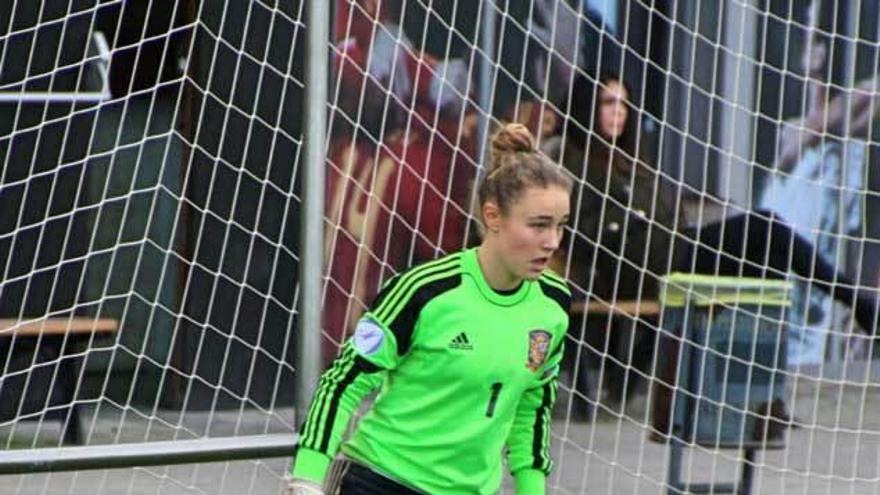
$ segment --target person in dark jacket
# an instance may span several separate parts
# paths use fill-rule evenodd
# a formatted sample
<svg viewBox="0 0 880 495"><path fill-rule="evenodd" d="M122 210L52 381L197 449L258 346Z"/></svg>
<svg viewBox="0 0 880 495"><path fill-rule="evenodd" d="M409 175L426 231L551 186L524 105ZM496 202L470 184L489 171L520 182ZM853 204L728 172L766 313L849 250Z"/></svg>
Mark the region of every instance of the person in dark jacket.
<svg viewBox="0 0 880 495"><path fill-rule="evenodd" d="M550 157L558 160L581 182L573 197L576 224L566 246L569 257L567 271L583 297L587 294L603 300L652 299L657 295L658 279L672 268L671 245L679 216L677 204L678 188L674 181L639 158L634 111L627 86L616 75L603 75L596 84L583 76L574 83L570 112L563 135L546 143L544 150Z"/></svg>
<svg viewBox="0 0 880 495"><path fill-rule="evenodd" d="M673 181L639 158L635 111L630 102L630 90L617 75L605 75L595 82L582 75L574 82L567 123L562 136L545 144L544 151L552 158L559 160L579 182L572 196L573 227L565 243L560 264L572 284L576 299L612 302L656 299L660 277L668 273L673 265L672 250L673 234L680 216L677 207L677 187ZM644 355L641 344L651 344L650 330L646 325L632 321L610 321L606 315L587 315L588 322L572 321L573 338L587 343L580 354L582 363L575 378L575 389L585 396L590 397L585 373L579 371L585 366L602 368L610 403L619 404L627 398L636 382L636 375L627 373L628 355ZM614 350L629 347L623 340L635 340L634 352L606 359ZM589 407L575 406L574 416L585 415ZM634 338L628 334L636 331Z"/></svg>
<svg viewBox="0 0 880 495"><path fill-rule="evenodd" d="M775 211L762 209L748 211L734 206L726 206L724 214L719 218L681 230L676 237L674 249L675 272L769 279L791 279L807 281L815 288L824 292L851 310L853 319L869 335L876 334L880 300L877 289L870 286L874 281L859 282L838 269L817 251L815 245L798 233ZM709 198L698 198L704 209L717 208Z"/></svg>
<svg viewBox="0 0 880 495"><path fill-rule="evenodd" d="M638 158L639 146L629 89L617 76L607 74L594 83L584 76L574 83L569 118L562 137L545 143L544 151L562 163L580 182L573 195L573 229L565 243L560 266L573 285L576 298L601 300L611 303L627 300L656 300L660 278L673 271L716 275L770 278L802 277L852 309L856 322L870 334L876 334L879 300L875 289L862 287L815 253L815 247L772 212L738 210L700 226L688 226L681 209L682 191L675 181ZM653 333L650 326L637 321L613 321L603 316L588 315L586 323L573 321L574 338L586 343L581 355L585 365L602 368L611 404L623 402L630 395L639 375L627 372L627 364L645 371L650 361ZM589 397L585 376L579 373L574 387ZM619 339L632 339L635 346L630 353L627 344L620 345ZM626 355L609 356L622 348Z"/></svg>

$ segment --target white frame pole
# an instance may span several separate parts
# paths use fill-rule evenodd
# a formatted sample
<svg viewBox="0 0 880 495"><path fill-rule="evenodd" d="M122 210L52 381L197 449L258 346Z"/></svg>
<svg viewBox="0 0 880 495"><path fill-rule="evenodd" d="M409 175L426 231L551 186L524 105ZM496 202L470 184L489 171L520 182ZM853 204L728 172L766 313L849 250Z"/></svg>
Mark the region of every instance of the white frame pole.
<svg viewBox="0 0 880 495"><path fill-rule="evenodd" d="M101 78L101 91L79 92L75 91L67 92L26 92L8 91L0 92L0 103L98 103L110 100L111 96L108 72L110 57L109 46L103 33L97 31L92 34L92 39L95 44L98 54L97 68Z"/></svg>
<svg viewBox="0 0 880 495"><path fill-rule="evenodd" d="M308 0L309 23L307 27L307 58L304 103L305 108L304 145L305 164L302 192L303 207L301 221L299 276L300 289L298 327L295 405L298 416L307 412L319 375L321 362L321 302L323 258L323 223L326 115L328 68L328 54L330 1L325 0Z"/></svg>

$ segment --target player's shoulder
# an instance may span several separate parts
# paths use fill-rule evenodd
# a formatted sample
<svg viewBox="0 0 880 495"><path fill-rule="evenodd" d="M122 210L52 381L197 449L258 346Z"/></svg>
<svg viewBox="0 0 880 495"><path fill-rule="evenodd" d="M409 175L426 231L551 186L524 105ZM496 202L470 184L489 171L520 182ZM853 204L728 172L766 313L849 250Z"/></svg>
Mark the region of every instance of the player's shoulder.
<svg viewBox="0 0 880 495"><path fill-rule="evenodd" d="M543 271L537 280L539 286L544 296L550 299L560 306L566 313L569 311L572 296L571 290L566 280L551 270L548 269Z"/></svg>
<svg viewBox="0 0 880 495"><path fill-rule="evenodd" d="M462 268L461 262L462 252L455 252L430 261L418 264L395 275L384 284L372 307L377 308L387 301L391 300L408 299L418 295L421 300L430 299L459 285L461 280Z"/></svg>
<svg viewBox="0 0 880 495"><path fill-rule="evenodd" d="M410 283L424 283L441 278L453 277L462 273L462 252L455 252L435 259L417 264L399 274L396 278L400 281L406 281Z"/></svg>

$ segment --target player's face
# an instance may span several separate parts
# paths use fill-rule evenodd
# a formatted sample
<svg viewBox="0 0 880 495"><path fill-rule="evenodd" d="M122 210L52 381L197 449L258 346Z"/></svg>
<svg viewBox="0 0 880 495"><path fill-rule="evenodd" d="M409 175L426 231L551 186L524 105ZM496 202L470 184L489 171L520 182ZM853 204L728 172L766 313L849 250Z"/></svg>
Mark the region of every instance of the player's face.
<svg viewBox="0 0 880 495"><path fill-rule="evenodd" d="M522 194L518 201L511 205L507 214L502 216L498 233L499 239L500 256L509 274L515 279L536 279L547 266L553 253L559 248L563 234L563 228L568 221L570 205L569 191L557 186L545 187L529 187Z"/></svg>
<svg viewBox="0 0 880 495"><path fill-rule="evenodd" d="M609 140L613 140L619 137L624 131L628 116L629 109L626 104L628 97L626 88L618 81L611 80L598 90L598 113L599 129L602 137Z"/></svg>

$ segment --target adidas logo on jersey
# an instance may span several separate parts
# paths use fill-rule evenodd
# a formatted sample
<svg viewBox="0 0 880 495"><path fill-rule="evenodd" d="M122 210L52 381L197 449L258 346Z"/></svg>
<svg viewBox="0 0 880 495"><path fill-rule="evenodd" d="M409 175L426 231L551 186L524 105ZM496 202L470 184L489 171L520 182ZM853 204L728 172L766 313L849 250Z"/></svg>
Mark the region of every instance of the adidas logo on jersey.
<svg viewBox="0 0 880 495"><path fill-rule="evenodd" d="M473 347L468 338L465 332L462 332L450 341L449 347L450 349L467 350L473 350Z"/></svg>

